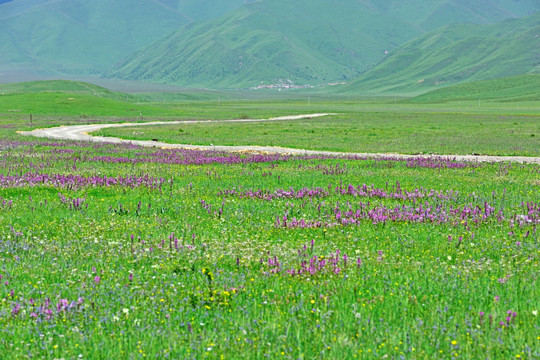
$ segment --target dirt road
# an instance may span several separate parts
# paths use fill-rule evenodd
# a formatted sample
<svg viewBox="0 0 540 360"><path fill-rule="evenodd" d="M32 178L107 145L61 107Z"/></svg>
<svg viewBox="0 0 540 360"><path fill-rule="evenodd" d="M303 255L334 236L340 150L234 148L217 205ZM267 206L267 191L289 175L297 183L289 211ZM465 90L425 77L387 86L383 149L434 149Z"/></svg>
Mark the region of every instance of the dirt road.
<svg viewBox="0 0 540 360"><path fill-rule="evenodd" d="M112 137L106 137L92 136L91 133L105 128L136 126L144 126L172 124L182 124L228 122L253 122L295 120L327 116L332 114L319 113L302 115L277 117L268 119L208 120L173 121L165 122L130 123L110 124L100 124L65 126L35 130L27 132L17 132L23 135L56 139L116 143L128 143L148 147L173 148L211 150L233 152L250 152L275 153L299 155L356 156L370 158L392 157L407 159L414 156L392 153L351 153L324 151L296 149L290 148L263 146L235 146L172 144L165 143L157 141L129 140ZM420 155L424 157L428 156L449 157L459 160L478 162L508 162L540 164L540 157L506 156L460 155Z"/></svg>

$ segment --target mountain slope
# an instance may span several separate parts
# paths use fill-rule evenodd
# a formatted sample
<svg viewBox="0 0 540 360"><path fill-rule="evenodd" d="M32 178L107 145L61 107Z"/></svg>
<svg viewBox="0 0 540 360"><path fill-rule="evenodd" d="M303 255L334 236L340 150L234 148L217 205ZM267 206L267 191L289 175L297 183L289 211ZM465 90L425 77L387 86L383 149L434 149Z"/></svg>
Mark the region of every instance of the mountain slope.
<svg viewBox="0 0 540 360"><path fill-rule="evenodd" d="M434 0L427 5L424 1L414 0L405 3L395 0L262 0L254 2L214 20L185 26L173 34L130 56L106 73L108 77L126 79L159 81L190 86L225 87L248 87L290 80L298 85L308 84L312 85L347 80L364 72L370 65L379 61L384 53L423 33L425 29L441 26L462 19L478 22L487 23L509 17L519 16L540 6L533 1L525 0L517 3L513 0L490 1Z"/></svg>
<svg viewBox="0 0 540 360"><path fill-rule="evenodd" d="M27 70L50 74L70 74L83 75L100 73L130 53L162 37L195 19L208 19L243 5L243 0L224 0L210 13L202 13L199 9L193 13L183 12L180 3L183 7L198 3L198 0L91 0L14 0L0 5L0 70Z"/></svg>
<svg viewBox="0 0 540 360"><path fill-rule="evenodd" d="M380 12L401 18L415 25L425 31L433 30L450 23L471 23L484 24L497 22L507 18L515 18L530 15L535 11L540 10L540 4L535 0L458 0L433 0L421 2L414 1L392 0L383 1L369 0L362 0L375 8Z"/></svg>
<svg viewBox="0 0 540 360"><path fill-rule="evenodd" d="M470 82L450 86L440 89L434 90L404 101L408 103L437 103L455 101L497 100L498 101L540 101L540 74L527 74L503 78Z"/></svg>
<svg viewBox="0 0 540 360"><path fill-rule="evenodd" d="M109 75L127 79L154 80L188 85L253 86L262 82L276 82L280 79L290 79L295 82L308 83L318 83L348 78L355 75L360 67L375 61L386 48L395 46L419 32L396 19L390 27L383 16L364 12L355 0L341 0L345 6L330 6L326 9L322 8L319 1L305 0L293 2L277 0L254 3L217 20L185 27L160 42L141 51L119 64ZM380 33L388 34L384 40L378 41L362 33L363 27L369 27Z"/></svg>
<svg viewBox="0 0 540 360"><path fill-rule="evenodd" d="M431 32L405 44L391 53L379 64L364 75L344 87L341 91L368 93L420 93L434 88L467 81L490 79L534 72L540 68L540 12L524 18L508 20L495 24L488 25L460 24L452 25Z"/></svg>

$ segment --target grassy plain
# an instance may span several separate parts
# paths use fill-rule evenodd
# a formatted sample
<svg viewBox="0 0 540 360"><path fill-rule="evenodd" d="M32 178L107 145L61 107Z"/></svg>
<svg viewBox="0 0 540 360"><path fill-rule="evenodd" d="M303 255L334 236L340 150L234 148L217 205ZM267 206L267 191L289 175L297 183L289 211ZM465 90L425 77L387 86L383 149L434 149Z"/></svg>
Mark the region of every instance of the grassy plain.
<svg viewBox="0 0 540 360"><path fill-rule="evenodd" d="M446 113L435 110L423 112L413 108L407 109L390 106L386 109L353 111L343 114L319 118L290 121L251 123L219 123L168 125L130 127L100 130L96 135L112 136L129 139L158 139L165 142L172 143L206 145L250 145L277 146L304 149L354 152L424 154L476 154L540 156L540 115L510 115L467 113Z"/></svg>
<svg viewBox="0 0 540 360"><path fill-rule="evenodd" d="M68 142L20 137L14 130L31 128L26 119L9 114L0 119L0 358L112 358L135 359L151 358L298 359L357 358L423 359L536 358L540 356L538 329L540 257L537 228L540 221L540 167L536 165L462 163L447 159L373 160L216 153ZM305 101L190 102L165 105L157 118L229 118L244 114L254 118L357 107L379 109L406 105L337 101L307 106ZM471 116L498 115L515 117L521 127L534 112L534 106L516 109L514 104L493 105L471 111ZM105 113L85 118L71 114L69 104L54 123L107 120ZM51 126L53 118L44 111L33 126ZM440 106L424 105L426 117ZM451 105L438 113L453 113Z"/></svg>

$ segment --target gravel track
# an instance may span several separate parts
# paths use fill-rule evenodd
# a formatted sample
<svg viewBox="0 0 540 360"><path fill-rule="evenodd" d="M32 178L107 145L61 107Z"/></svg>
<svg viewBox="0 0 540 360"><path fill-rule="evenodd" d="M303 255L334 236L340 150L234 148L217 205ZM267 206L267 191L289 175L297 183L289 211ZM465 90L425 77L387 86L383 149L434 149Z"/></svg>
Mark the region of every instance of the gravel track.
<svg viewBox="0 0 540 360"><path fill-rule="evenodd" d="M193 149L235 152L274 153L297 155L323 155L340 157L351 156L370 158L378 158L389 157L407 159L415 156L395 153L357 153L308 150L269 146L235 146L172 144L157 141L129 140L112 137L91 136L91 133L106 128L110 128L134 126L166 125L175 124L213 123L230 122L239 122L243 123L256 122L295 120L333 115L324 113L277 117L266 119L207 120L196 120L157 122L135 123L99 124L64 126L26 131L18 131L22 135L55 139L115 143L126 143L149 147L157 147L167 149ZM423 155L416 156L427 157L449 157L458 160L477 162L507 162L540 164L540 157L508 156L464 155Z"/></svg>

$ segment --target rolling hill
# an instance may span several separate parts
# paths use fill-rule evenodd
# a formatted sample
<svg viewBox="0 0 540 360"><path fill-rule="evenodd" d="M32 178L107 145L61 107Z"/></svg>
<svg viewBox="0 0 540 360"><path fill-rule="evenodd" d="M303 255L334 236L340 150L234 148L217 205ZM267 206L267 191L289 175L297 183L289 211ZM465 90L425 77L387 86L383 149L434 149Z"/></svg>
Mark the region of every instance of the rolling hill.
<svg viewBox="0 0 540 360"><path fill-rule="evenodd" d="M118 100L135 99L133 95L113 91L97 85L79 81L57 80L51 80L49 81L39 81L25 82L6 84L0 84L0 95L9 95L20 94L54 93L81 94L90 95L98 97Z"/></svg>
<svg viewBox="0 0 540 360"><path fill-rule="evenodd" d="M379 64L370 71L341 89L345 92L372 93L421 93L432 89L462 82L497 78L540 71L540 12L524 18L508 20L491 25L457 24L448 26L428 33L403 45L391 53Z"/></svg>
<svg viewBox="0 0 540 360"><path fill-rule="evenodd" d="M79 117L83 120L97 116L116 116L134 119L139 119L142 113L145 116L178 114L175 110L161 105L157 106L147 102L141 101L140 97L124 93L116 92L88 83L76 81L53 80L55 81L40 81L6 84L0 84L0 114L2 118L29 119L29 114L38 115L35 119L43 119L52 116L72 116Z"/></svg>
<svg viewBox="0 0 540 360"><path fill-rule="evenodd" d="M409 103L440 103L456 101L469 101L484 100L507 101L540 101L540 74L527 74L509 77L487 80L462 83L431 91L403 101Z"/></svg>
<svg viewBox="0 0 540 360"><path fill-rule="evenodd" d="M29 71L44 74L98 75L102 72L129 54L161 38L185 24L195 21L206 20L232 10L244 4L244 0L220 0L218 4L206 12L195 6L201 0L91 0L15 0L0 4L0 71Z"/></svg>
<svg viewBox="0 0 540 360"><path fill-rule="evenodd" d="M491 23L505 18L522 16L540 8L536 1L526 0L522 1L506 0L493 1L435 0L427 4L423 1L371 0L262 0L253 2L213 20L186 25L174 33L126 58L104 75L108 77L124 79L156 81L190 86L227 87L231 88L250 87L279 83L294 83L298 85L315 85L348 80L362 74L373 64L381 60L385 53L430 30L453 22L466 21L478 23Z"/></svg>

